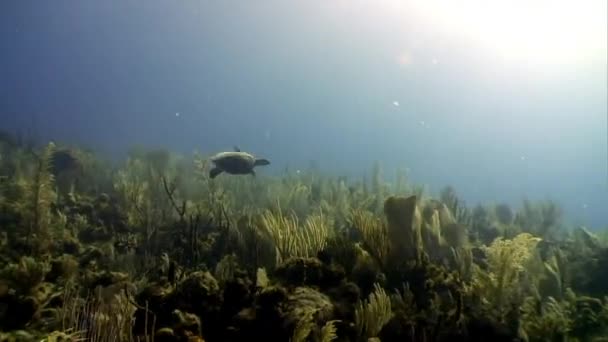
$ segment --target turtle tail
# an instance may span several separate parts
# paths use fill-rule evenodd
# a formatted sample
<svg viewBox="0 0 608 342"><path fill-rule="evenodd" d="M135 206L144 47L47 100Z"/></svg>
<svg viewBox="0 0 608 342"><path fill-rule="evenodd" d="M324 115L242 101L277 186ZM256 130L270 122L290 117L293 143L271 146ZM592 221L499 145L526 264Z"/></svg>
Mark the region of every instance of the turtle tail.
<svg viewBox="0 0 608 342"><path fill-rule="evenodd" d="M256 159L254 165L257 166L262 166L269 165L270 163L270 161L266 159L260 158L261 159Z"/></svg>
<svg viewBox="0 0 608 342"><path fill-rule="evenodd" d="M214 168L212 168L209 172L209 176L212 180L214 178L223 172L222 170L216 167Z"/></svg>

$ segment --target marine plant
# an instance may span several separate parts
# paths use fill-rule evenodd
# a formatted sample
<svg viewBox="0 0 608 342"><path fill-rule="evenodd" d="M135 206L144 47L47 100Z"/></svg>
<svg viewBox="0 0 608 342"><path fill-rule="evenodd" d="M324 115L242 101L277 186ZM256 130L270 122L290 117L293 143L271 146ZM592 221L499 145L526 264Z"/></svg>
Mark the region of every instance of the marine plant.
<svg viewBox="0 0 608 342"><path fill-rule="evenodd" d="M26 231L26 236L34 245L32 246L38 254L43 253L48 246L44 246L44 241L47 241L50 236L50 228L52 219L51 204L56 200L56 195L53 188L54 184L54 175L50 172L51 166L51 159L55 148L55 144L51 142L46 147L41 155L36 157L30 174L24 173L16 175L17 177L16 185L20 188L19 192L21 196L13 200L14 209L18 212L22 219L22 224Z"/></svg>
<svg viewBox="0 0 608 342"><path fill-rule="evenodd" d="M136 227L145 227L151 223L149 184L148 180L144 177L145 171L145 165L143 161L136 159L128 159L126 163L125 167L117 172L114 185L115 190L119 194L127 215L129 225Z"/></svg>
<svg viewBox="0 0 608 342"><path fill-rule="evenodd" d="M68 283L65 290L63 298L63 305L58 312L58 318L62 331L70 332L72 338L82 340L98 342L113 341L126 341L135 339L132 333L133 317L135 311L135 307L124 291L122 291L106 299L101 297L99 293L92 293L82 299L77 293L78 288L72 283Z"/></svg>
<svg viewBox="0 0 608 342"><path fill-rule="evenodd" d="M529 200L524 200L523 203L522 208L516 215L514 222L523 229L524 232L528 232L542 238L555 238L561 228L562 210L556 202L549 200L545 201L533 202Z"/></svg>
<svg viewBox="0 0 608 342"><path fill-rule="evenodd" d="M40 285L44 280L47 274L51 270L51 266L49 263L42 260L38 262L35 258L28 256L24 256L20 258L18 263L12 264L9 265L0 272L0 279L13 289L17 294L27 296L33 294L38 285Z"/></svg>
<svg viewBox="0 0 608 342"><path fill-rule="evenodd" d="M290 342L305 342L315 325L313 321L313 316L316 311L310 310L305 310L303 316L298 323L297 323L292 336L290 339Z"/></svg>
<svg viewBox="0 0 608 342"><path fill-rule="evenodd" d="M387 227L384 221L371 213L371 212L358 209L359 210L353 210L351 216L351 225L361 234L362 240L366 250L370 253L381 266L386 265L390 254L390 241L388 235Z"/></svg>
<svg viewBox="0 0 608 342"><path fill-rule="evenodd" d="M326 322L326 323L322 328L320 334L319 341L324 342L330 342L335 340L338 338L336 325L335 324L341 322L338 320L333 320Z"/></svg>
<svg viewBox="0 0 608 342"><path fill-rule="evenodd" d="M473 286L472 291L481 297L485 306L489 313L493 315L500 321L505 319L508 312L512 307L513 303L518 301L522 297L523 285L523 275L537 245L541 239L534 236L528 233L522 233L512 239L508 239L498 238L489 246L483 248L486 254L487 271L477 266L473 269Z"/></svg>
<svg viewBox="0 0 608 342"><path fill-rule="evenodd" d="M358 334L364 341L370 338L377 337L383 327L390 321L393 316L390 297L386 293L378 284L374 284L374 291L370 294L368 299L364 301L359 301L355 310L355 323L357 328Z"/></svg>
<svg viewBox="0 0 608 342"><path fill-rule="evenodd" d="M577 295L569 288L565 293L564 298L560 300L550 297L542 299L537 296L531 296L526 299L522 307L522 326L530 341L562 340L583 341L596 341L608 334L608 298L600 299Z"/></svg>
<svg viewBox="0 0 608 342"><path fill-rule="evenodd" d="M608 324L605 277L608 254L606 245L589 230L578 226L566 234L558 233L562 226L558 210L548 204L529 202L528 207L516 212L507 207L481 203L471 211L449 186L436 199L409 180L402 170L393 184L384 180L379 162L372 166L371 174L361 179L328 175L314 168L300 172L288 170L280 176L208 177L208 159L200 153L188 158L161 150L134 150L125 162L114 167L97 161L95 154L72 148L85 168L86 181L59 191L44 160L63 145L48 145L32 155L30 148L7 144L1 146L0 237L0 327L10 331L10 336L49 341L62 338L127 341L142 340L239 341L265 338L280 341L403 341L505 340L509 339L591 341L605 335Z"/></svg>
<svg viewBox="0 0 608 342"><path fill-rule="evenodd" d="M301 226L295 214L289 215L285 215L280 208L275 212L268 210L261 216L261 227L274 243L276 250L276 265L279 265L291 257L311 257L316 256L319 251L323 250L331 233L330 226L325 217L320 213L309 216Z"/></svg>
<svg viewBox="0 0 608 342"><path fill-rule="evenodd" d="M446 186L441 190L440 195L440 199L442 203L446 205L449 210L452 214L453 213L455 221L461 224L470 224L471 220L471 216L470 212L463 201L458 197L454 188L450 186Z"/></svg>
<svg viewBox="0 0 608 342"><path fill-rule="evenodd" d="M522 308L522 326L530 342L543 341L565 341L573 326L570 309L564 302L560 302L550 296L547 300L541 302L540 299L530 296L524 302Z"/></svg>

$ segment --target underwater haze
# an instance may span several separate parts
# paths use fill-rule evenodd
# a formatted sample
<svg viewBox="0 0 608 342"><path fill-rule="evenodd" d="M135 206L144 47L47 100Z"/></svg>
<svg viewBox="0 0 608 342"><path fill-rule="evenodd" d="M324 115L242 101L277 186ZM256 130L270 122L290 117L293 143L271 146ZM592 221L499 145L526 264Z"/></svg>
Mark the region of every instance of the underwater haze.
<svg viewBox="0 0 608 342"><path fill-rule="evenodd" d="M338 0L276 1L206 1L200 0L6 1L0 3L0 129L28 134L42 142L50 140L86 146L114 158L122 158L132 146L160 147L186 154L198 151L208 154L231 149L234 145L272 161L257 173L274 174L308 168L312 161L327 173L357 177L367 174L376 160L389 180L398 168L405 168L415 183L428 184L433 193L449 184L471 205L481 202L506 202L519 207L523 198L554 200L564 208L568 221L596 228L608 226L606 1L463 1L458 7L446 1Z"/></svg>

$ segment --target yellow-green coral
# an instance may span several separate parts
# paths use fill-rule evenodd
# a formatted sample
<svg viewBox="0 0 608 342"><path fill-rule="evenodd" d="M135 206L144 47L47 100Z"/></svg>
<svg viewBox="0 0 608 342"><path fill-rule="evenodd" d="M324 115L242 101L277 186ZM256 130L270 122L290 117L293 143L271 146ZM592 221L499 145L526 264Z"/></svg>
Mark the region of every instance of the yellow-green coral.
<svg viewBox="0 0 608 342"><path fill-rule="evenodd" d="M60 310L60 318L62 323L63 331L71 331L79 338L97 342L124 341L134 340L132 333L133 315L135 311L135 307L129 300L124 292L122 291L110 298L104 298L100 296L91 296L85 299L80 298L76 296L75 289L69 287L65 292L63 306Z"/></svg>
<svg viewBox="0 0 608 342"><path fill-rule="evenodd" d="M310 308L303 311L302 316L296 325L291 338L289 342L305 342L307 338L310 334L315 325L313 321L314 315L316 311Z"/></svg>
<svg viewBox="0 0 608 342"><path fill-rule="evenodd" d="M331 321L327 321L325 325L322 327L319 340L321 342L329 342L333 341L338 338L337 333L337 329L335 325L335 323L340 322L337 320L333 320Z"/></svg>
<svg viewBox="0 0 608 342"><path fill-rule="evenodd" d="M10 265L0 272L0 278L9 282L9 285L21 295L30 295L36 287L44 281L46 274L50 271L51 267L49 263L45 261L38 261L34 258L29 256L22 256L18 263Z"/></svg>
<svg viewBox="0 0 608 342"><path fill-rule="evenodd" d="M474 268L474 291L482 297L487 306L501 319L509 308L510 301L515 300L522 289L521 276L525 270L528 262L533 255L534 250L541 239L527 233L522 233L511 239L497 238L490 246L484 247L488 267L487 271L477 267Z"/></svg>
<svg viewBox="0 0 608 342"><path fill-rule="evenodd" d="M367 338L377 337L382 329L390 320L393 316L390 297L386 293L378 284L374 284L374 291L369 296L368 300L364 301L359 301L355 309L355 322L359 336Z"/></svg>
<svg viewBox="0 0 608 342"><path fill-rule="evenodd" d="M567 303L559 302L550 296L543 304L536 297L528 297L524 302L522 309L522 326L530 342L541 341L555 341L564 340L570 331L573 324L570 309Z"/></svg>
<svg viewBox="0 0 608 342"><path fill-rule="evenodd" d="M381 265L385 265L389 256L390 250L390 241L388 237L388 232L385 222L368 211L358 210L353 210L351 217L351 223L354 228L358 230L362 237L366 250L375 257L376 261Z"/></svg>
<svg viewBox="0 0 608 342"><path fill-rule="evenodd" d="M145 169L145 165L141 160L135 159L128 159L125 168L118 171L115 179L114 188L121 197L122 202L125 207L129 225L139 227L144 226L148 223L151 209L149 183L144 177Z"/></svg>
<svg viewBox="0 0 608 342"><path fill-rule="evenodd" d="M30 165L30 169L23 168L15 175L16 179L15 185L11 191L13 195L11 199L13 208L22 218L22 225L27 231L27 238L33 242L38 243L34 246L34 252L40 253L45 251L49 241L50 229L52 219L51 204L56 201L56 194L54 190L54 177L51 171L51 166L52 156L55 149L55 144L51 142L46 147L41 155L35 158L34 165Z"/></svg>
<svg viewBox="0 0 608 342"><path fill-rule="evenodd" d="M314 214L309 216L301 226L297 217L293 214L289 216L284 215L281 210L274 212L267 210L262 216L262 222L261 227L274 243L276 250L276 258L277 265L292 257L313 257L326 246L329 237L331 232L330 224L322 214Z"/></svg>

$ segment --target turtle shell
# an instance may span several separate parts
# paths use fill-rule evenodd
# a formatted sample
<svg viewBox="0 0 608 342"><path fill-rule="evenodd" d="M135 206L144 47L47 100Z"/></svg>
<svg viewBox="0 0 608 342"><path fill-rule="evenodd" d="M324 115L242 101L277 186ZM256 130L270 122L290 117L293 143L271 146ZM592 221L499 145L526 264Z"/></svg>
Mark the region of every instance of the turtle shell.
<svg viewBox="0 0 608 342"><path fill-rule="evenodd" d="M250 173L253 169L255 165L255 158L250 154L243 152L223 152L214 156L211 160L215 165L217 167L228 173L237 174L243 174Z"/></svg>

